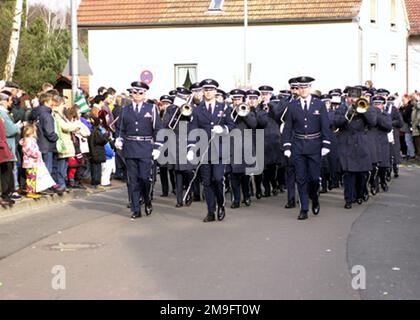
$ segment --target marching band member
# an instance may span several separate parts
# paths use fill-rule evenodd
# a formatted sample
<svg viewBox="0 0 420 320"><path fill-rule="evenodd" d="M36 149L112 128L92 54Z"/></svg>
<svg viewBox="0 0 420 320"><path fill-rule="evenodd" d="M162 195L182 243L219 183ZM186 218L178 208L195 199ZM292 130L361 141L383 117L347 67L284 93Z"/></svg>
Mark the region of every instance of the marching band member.
<svg viewBox="0 0 420 320"><path fill-rule="evenodd" d="M163 127L157 106L146 102L146 93L149 88L148 84L136 81L131 83L131 95L133 99L132 103L123 109L119 121L120 132L119 136L116 140L115 145L118 149L122 149L123 155L126 160L128 174L131 193L131 203L132 219L141 218L140 198L142 198L145 204L145 211L146 215L150 215L153 210L151 199L151 184L153 160L157 160L161 152L157 149L163 144L159 141L155 141L156 133Z"/></svg>
<svg viewBox="0 0 420 320"><path fill-rule="evenodd" d="M173 164L162 164L158 162L160 179L161 183L162 192L161 197L169 197L169 179L172 187L172 193L175 194L176 184L175 179L175 175L173 167ZM167 124L165 124L165 119L167 114L169 109L170 110L173 105L173 98L168 95L164 95L160 97L160 102L159 106L160 112L160 117L162 121L165 128L167 128Z"/></svg>
<svg viewBox="0 0 420 320"><path fill-rule="evenodd" d="M334 113L334 126L339 129L337 136L339 158L343 174L345 209L351 209L353 200L357 199L360 204L363 202L364 193L368 172L372 170L372 164L369 140L367 133L368 128L376 126L377 114L373 107L368 105L363 109L357 109L356 104L357 99L361 97L361 90L356 88L349 88L345 91L348 93L346 99Z"/></svg>
<svg viewBox="0 0 420 320"><path fill-rule="evenodd" d="M216 210L216 201L218 206L217 211L217 217L220 222L225 218L224 176L224 172L225 166L222 160L223 153L222 142L210 141L208 153L211 159L209 163L203 163L199 168L202 181L204 186L204 190L207 206L207 215L203 221L206 222L211 222L216 220L215 214ZM217 81L210 79L206 79L201 82L204 92L204 101L199 104L194 110L192 123L193 128L205 129L209 142L212 136L217 141L218 136L227 134L233 129L235 125L231 117L229 112L225 112L225 105L216 102L216 90L219 85ZM219 149L215 148L215 143L218 143ZM190 151L188 157L191 161Z"/></svg>
<svg viewBox="0 0 420 320"><path fill-rule="evenodd" d="M310 198L312 201L312 211L314 215L318 215L320 211L320 205L318 195L321 166L321 157L329 153L331 145L329 123L327 111L324 103L318 99L313 98L310 94L311 88L311 83L315 80L310 77L299 77L295 79L298 82L300 98L292 102L288 110L286 117L286 121L283 133L284 139L285 156L289 158L291 157L295 164L296 172L296 177L301 205L301 210L298 219L303 220L308 219L309 203Z"/></svg>
<svg viewBox="0 0 420 320"><path fill-rule="evenodd" d="M174 131L176 138L176 143L175 147L170 147L169 152L170 165L174 166L176 186L176 196L177 200L176 207L180 209L184 204L183 200L184 196L184 186L186 190L193 176L193 165L187 161L180 161L180 159L184 160L188 150L181 150L181 139L187 139L187 137L180 137L180 128L185 127L187 136L192 129L191 121L192 119L193 107L192 98L188 100L192 93L189 89L182 87L177 87L177 96L187 102L180 106L173 105L168 110L163 121L164 125ZM185 205L190 206L192 202L191 191L186 196Z"/></svg>
<svg viewBox="0 0 420 320"><path fill-rule="evenodd" d="M230 92L233 102L231 117L235 124L235 128L241 130L242 143L238 145L237 142L231 141L231 159L229 167L231 184L233 197L231 208L235 209L240 207L241 199L241 188L243 194L245 206L250 206L251 202L250 187L250 176L246 174L246 163L244 158L245 154L245 148L253 148L250 150L254 150L253 145L248 145L244 135L244 130L249 129L256 129L257 125L257 120L255 114L251 112L249 106L244 104L245 92L239 89L235 89ZM238 163L238 159L235 159L235 149L239 147L242 157L242 161Z"/></svg>
<svg viewBox="0 0 420 320"><path fill-rule="evenodd" d="M378 173L379 181L383 191L388 192L388 187L386 179L386 171L391 167L390 160L390 150L388 136L392 129L392 119L390 114L385 111L385 107L386 101L385 97L381 96L374 96L372 99L373 104L377 112L377 124L374 130L376 134L376 144L378 148Z"/></svg>

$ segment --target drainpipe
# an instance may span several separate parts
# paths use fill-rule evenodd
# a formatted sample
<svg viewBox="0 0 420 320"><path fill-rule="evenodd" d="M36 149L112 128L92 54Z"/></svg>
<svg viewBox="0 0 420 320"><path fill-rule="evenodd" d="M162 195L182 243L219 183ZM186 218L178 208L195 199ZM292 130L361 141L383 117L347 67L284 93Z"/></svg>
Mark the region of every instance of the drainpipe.
<svg viewBox="0 0 420 320"><path fill-rule="evenodd" d="M359 83L362 84L363 84L363 31L362 27L360 23L360 17L358 17L358 22L359 40L359 74Z"/></svg>

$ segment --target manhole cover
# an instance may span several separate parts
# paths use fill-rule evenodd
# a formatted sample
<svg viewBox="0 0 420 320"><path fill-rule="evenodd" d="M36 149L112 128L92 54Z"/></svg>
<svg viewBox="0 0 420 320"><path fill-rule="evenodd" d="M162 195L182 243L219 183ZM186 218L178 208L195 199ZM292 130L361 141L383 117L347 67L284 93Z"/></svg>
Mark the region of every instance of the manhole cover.
<svg viewBox="0 0 420 320"><path fill-rule="evenodd" d="M96 249L102 246L102 244L92 243L55 243L57 244L52 244L44 246L44 248L48 250L59 251L76 251L83 250Z"/></svg>

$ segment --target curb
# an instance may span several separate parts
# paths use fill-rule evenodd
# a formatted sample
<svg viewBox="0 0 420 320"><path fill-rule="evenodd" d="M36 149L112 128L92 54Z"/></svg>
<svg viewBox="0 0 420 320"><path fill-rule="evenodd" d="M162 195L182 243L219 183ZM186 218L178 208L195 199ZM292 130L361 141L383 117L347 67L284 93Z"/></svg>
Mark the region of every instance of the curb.
<svg viewBox="0 0 420 320"><path fill-rule="evenodd" d="M66 191L63 195L54 194L52 195L46 195L39 199L29 199L22 195L22 199L11 206L0 206L0 217L17 213L40 209L47 207L51 205L63 204L75 199L79 199L88 197L95 194L99 194L110 190L117 189L125 185L125 183L115 183L112 187L108 187L104 190L96 190L88 187L84 190L80 189L74 189Z"/></svg>

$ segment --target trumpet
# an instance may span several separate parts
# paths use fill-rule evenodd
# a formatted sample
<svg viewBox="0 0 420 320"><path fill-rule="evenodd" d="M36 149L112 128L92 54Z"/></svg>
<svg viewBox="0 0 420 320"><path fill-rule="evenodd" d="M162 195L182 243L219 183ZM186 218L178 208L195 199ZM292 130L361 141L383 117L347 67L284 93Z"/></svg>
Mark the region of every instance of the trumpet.
<svg viewBox="0 0 420 320"><path fill-rule="evenodd" d="M351 122L356 114L363 114L367 112L370 106L369 100L368 100L365 98L361 97L356 100L354 104L349 107L345 115L346 119L350 122ZM351 114L350 119L348 116L350 112Z"/></svg>
<svg viewBox="0 0 420 320"><path fill-rule="evenodd" d="M243 103L235 107L234 111L236 114L235 118L232 120L236 121L238 117L247 117L250 112L251 111L249 106L247 104Z"/></svg>
<svg viewBox="0 0 420 320"><path fill-rule="evenodd" d="M172 130L174 130L177 126L181 118L181 116L187 117L191 117L193 110L191 103L193 99L193 95L191 95L186 102L179 106L177 110L174 113L169 123L168 127ZM174 125L172 123L175 121Z"/></svg>
<svg viewBox="0 0 420 320"><path fill-rule="evenodd" d="M365 98L360 98L356 100L355 104L357 113L358 113L362 114L367 112L370 106L369 100Z"/></svg>

